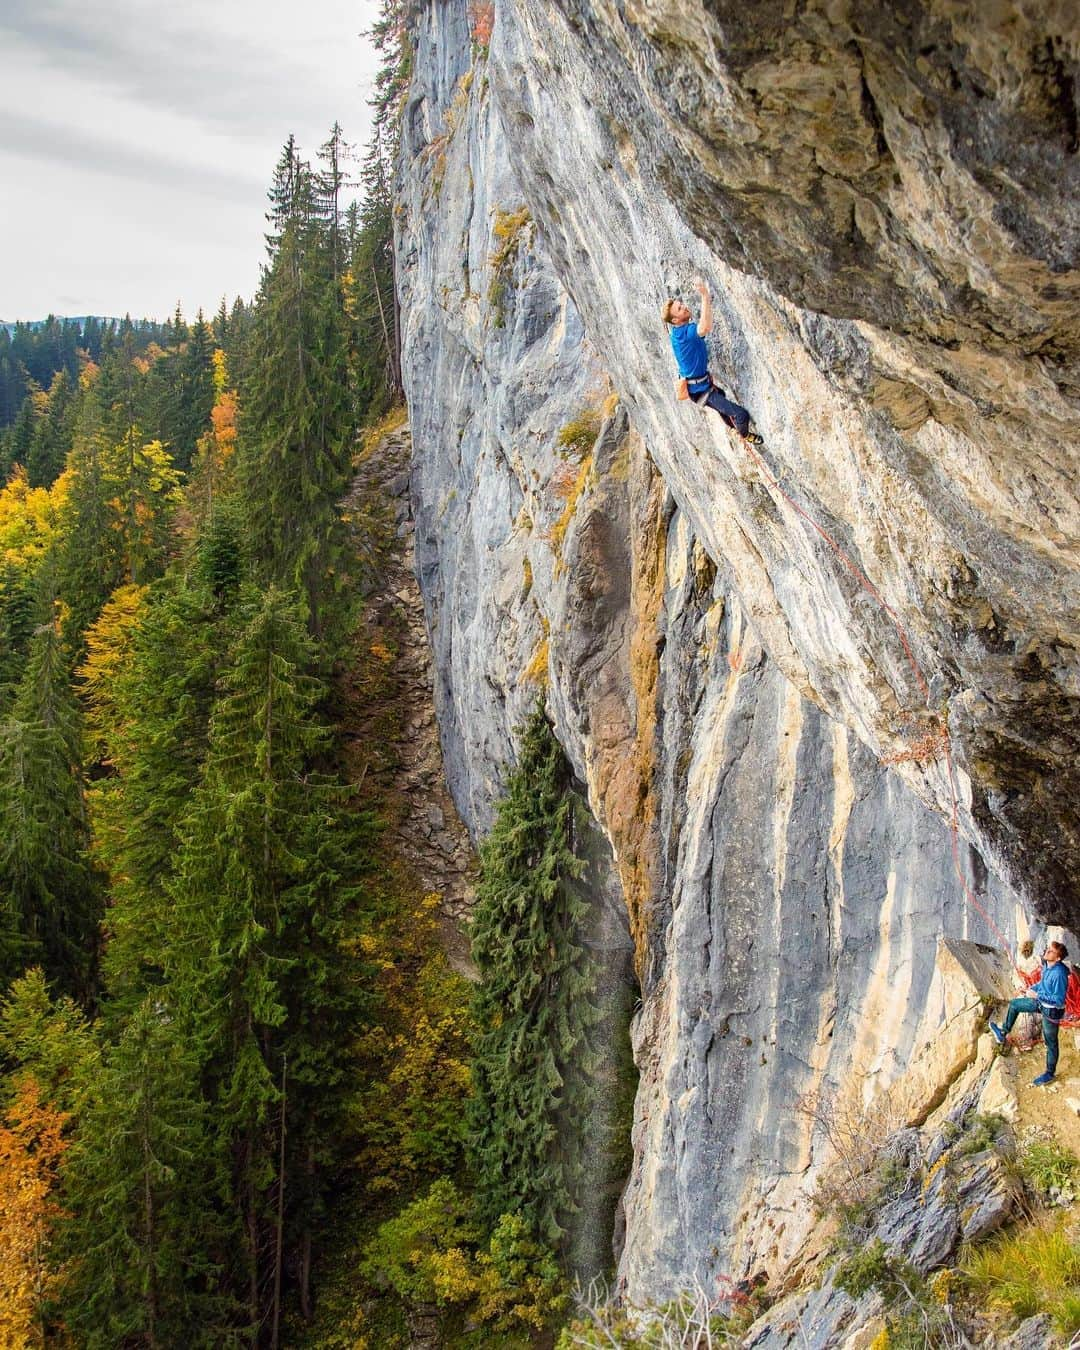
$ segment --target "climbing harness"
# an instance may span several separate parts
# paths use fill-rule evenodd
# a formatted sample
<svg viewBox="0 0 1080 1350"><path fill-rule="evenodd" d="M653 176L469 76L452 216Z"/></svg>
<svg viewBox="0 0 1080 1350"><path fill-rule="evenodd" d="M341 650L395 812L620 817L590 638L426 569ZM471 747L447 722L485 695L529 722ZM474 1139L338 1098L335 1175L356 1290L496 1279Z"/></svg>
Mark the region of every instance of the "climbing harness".
<svg viewBox="0 0 1080 1350"><path fill-rule="evenodd" d="M700 407L708 406L708 401L711 395L715 391L719 393L722 399L728 400L727 391L713 380L711 373L707 371L704 376L694 377L688 377L685 382L687 386L687 397ZM732 429L738 431L738 427L729 413L719 412L722 421ZM689 392L689 385L703 380L707 381L706 387L702 390L695 393ZM746 439L758 444L762 443L760 436L754 441L754 433L748 433Z"/></svg>
<svg viewBox="0 0 1080 1350"><path fill-rule="evenodd" d="M1024 973L1012 955L1008 941L973 893L962 868L959 843L959 801L953 762L951 739L946 717L931 706L930 689L914 654L910 640L897 614L866 575L831 534L820 525L784 488L780 480L774 477L762 455L756 450L753 443L743 439L743 444L768 484L778 492L798 515L822 538L891 621L897 633L930 717L936 725L934 732L926 739L931 745L939 745L946 764L951 800L950 827L954 868L966 901L981 917L999 942L1017 975L1024 980ZM1080 987L1076 1014L1080 1019Z"/></svg>

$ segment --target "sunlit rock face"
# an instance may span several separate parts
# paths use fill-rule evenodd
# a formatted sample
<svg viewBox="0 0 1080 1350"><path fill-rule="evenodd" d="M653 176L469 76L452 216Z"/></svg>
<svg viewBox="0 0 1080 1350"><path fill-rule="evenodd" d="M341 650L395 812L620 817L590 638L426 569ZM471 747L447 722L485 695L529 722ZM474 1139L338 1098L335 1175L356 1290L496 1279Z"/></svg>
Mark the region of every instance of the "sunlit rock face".
<svg viewBox="0 0 1080 1350"><path fill-rule="evenodd" d="M965 825L1047 917L1076 918L1078 887L1077 497L1080 184L1074 79L1080 42L1075 7L1062 4L701 4L680 0L516 0L497 22L490 74L517 176L550 254L671 490L748 605L763 642L796 686L876 750L891 750L906 715L926 705L890 621L714 420L670 398L671 363L658 313L664 297L701 273L718 293L715 364L766 435L769 462L798 501L832 531L901 618L937 709L945 709L964 769ZM948 782L939 762L907 773L925 800L949 810Z"/></svg>
<svg viewBox="0 0 1080 1350"><path fill-rule="evenodd" d="M926 703L894 622L714 416L676 401L660 303L699 273L714 287L714 368L766 435L765 461L786 492L835 539L897 616L936 711L947 710L958 774L961 865L980 904L1012 941L1035 917L1075 914L1075 391L1069 358L1075 275L1067 270L1069 148L1048 131L1065 115L1030 83L1045 64L1021 15L1010 20L1016 54L986 20L976 42L956 5L938 20L867 15L850 6L755 7L514 1L500 10L489 56L475 50L464 3L424 8L403 128L397 240L420 579L435 658L437 709L452 793L474 835L487 831L519 723L542 692L610 849L633 935L643 1001L633 1031L641 1078L620 1256L620 1284L633 1299L660 1298L717 1274L779 1268L797 1252L812 1220L807 1199L825 1155L814 1104L849 1095L866 1102L891 1089L915 1119L937 1093L926 1052L955 1001L935 963L940 935L996 941L956 882L948 824L953 800L943 759L909 753L927 727ZM885 24L906 35L893 59L882 45ZM1069 50L1049 41L1066 83Z"/></svg>

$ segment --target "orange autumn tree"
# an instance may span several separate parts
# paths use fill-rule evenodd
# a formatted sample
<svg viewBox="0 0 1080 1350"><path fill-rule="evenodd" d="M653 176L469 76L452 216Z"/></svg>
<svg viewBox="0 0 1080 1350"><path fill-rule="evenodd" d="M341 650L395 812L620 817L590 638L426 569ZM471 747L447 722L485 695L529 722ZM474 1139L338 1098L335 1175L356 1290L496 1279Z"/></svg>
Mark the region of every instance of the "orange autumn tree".
<svg viewBox="0 0 1080 1350"><path fill-rule="evenodd" d="M199 437L188 488L186 519L181 523L185 533L192 534L213 515L215 502L232 491L235 485L235 453L237 438L238 395L236 389L229 387L225 353L218 347L212 354L214 395L210 428Z"/></svg>
<svg viewBox="0 0 1080 1350"><path fill-rule="evenodd" d="M28 1075L21 1079L0 1127L0 1346L14 1350L45 1344L39 1311L52 1282L46 1261L52 1225L62 1212L52 1197L60 1159L67 1146L62 1134L68 1115L42 1100L36 1079Z"/></svg>

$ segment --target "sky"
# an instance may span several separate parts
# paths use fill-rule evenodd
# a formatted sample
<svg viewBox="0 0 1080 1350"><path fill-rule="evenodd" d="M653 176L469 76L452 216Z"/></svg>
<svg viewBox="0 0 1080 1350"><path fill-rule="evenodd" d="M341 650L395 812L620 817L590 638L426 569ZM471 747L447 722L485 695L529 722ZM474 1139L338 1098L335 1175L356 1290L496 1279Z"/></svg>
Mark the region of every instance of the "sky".
<svg viewBox="0 0 1080 1350"><path fill-rule="evenodd" d="M185 0L183 4L137 3L132 0L0 0L0 320L39 319L50 313L166 318L179 302L186 315L215 311L222 296L254 295L264 254L266 191L284 141L293 132L305 156L313 156L337 119L348 141L363 149L369 134L368 100L377 59L363 35L377 15L378 0Z"/></svg>

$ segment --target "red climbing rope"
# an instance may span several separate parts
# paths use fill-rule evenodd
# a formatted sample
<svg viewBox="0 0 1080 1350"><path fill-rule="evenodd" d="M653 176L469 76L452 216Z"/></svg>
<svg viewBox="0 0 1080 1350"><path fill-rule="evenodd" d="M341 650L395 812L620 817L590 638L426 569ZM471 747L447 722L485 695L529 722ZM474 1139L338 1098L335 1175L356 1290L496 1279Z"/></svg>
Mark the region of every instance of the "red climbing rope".
<svg viewBox="0 0 1080 1350"><path fill-rule="evenodd" d="M950 825L954 866L965 899L981 917L998 940L1018 976L1024 980L1024 973L1012 955L1009 944L999 928L976 898L965 876L961 862L959 840L959 806L951 747L951 738L946 719L930 706L930 689L915 656L907 634L897 615L863 571L830 533L821 526L783 487L770 471L766 462L751 442L743 438L742 443L759 468L764 478L788 503L794 511L819 534L893 623L928 710L939 725L939 733L935 740L941 744L946 764L951 798L951 814Z"/></svg>

